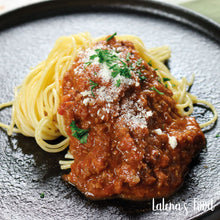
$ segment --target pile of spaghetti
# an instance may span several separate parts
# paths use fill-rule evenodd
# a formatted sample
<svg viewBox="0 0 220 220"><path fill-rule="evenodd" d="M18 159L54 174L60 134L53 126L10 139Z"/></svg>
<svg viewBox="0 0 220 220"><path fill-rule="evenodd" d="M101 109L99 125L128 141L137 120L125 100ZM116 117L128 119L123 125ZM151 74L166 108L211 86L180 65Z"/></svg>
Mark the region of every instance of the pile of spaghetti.
<svg viewBox="0 0 220 220"><path fill-rule="evenodd" d="M79 51L84 50L93 45L98 41L106 39L106 36L94 40L88 32L75 35L60 37L56 42L54 47L48 56L46 60L37 65L26 77L21 85L15 88L15 96L14 101L1 104L0 109L10 106L12 106L12 114L10 126L0 122L0 127L7 129L8 135L12 135L13 132L20 133L26 136L35 137L37 144L44 150L48 152L60 152L69 146L69 139L66 133L63 119L57 110L60 103L60 87L64 73L70 69ZM155 69L162 83L173 92L173 97L176 102L176 106L181 116L190 115L193 111L193 104L200 103L207 105L213 111L213 118L207 122L200 125L201 128L205 127L215 122L217 118L217 113L212 104L204 100L200 100L195 96L187 92L188 87L192 85L194 79L189 83L184 76L180 82L172 75L164 64L164 61L170 58L171 52L170 48L168 46L146 49L143 43L138 37L128 35L124 36L116 36L116 40L124 40L131 41L134 45L140 56L143 59ZM61 136L65 137L62 141L51 144L47 142L50 140L54 140Z"/></svg>

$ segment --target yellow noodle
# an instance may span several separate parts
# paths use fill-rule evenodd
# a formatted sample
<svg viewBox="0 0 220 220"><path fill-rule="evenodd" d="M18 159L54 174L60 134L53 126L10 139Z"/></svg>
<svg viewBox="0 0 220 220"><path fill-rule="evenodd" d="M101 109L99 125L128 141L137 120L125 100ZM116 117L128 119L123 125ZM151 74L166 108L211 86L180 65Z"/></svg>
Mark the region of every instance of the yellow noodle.
<svg viewBox="0 0 220 220"><path fill-rule="evenodd" d="M37 65L26 77L21 86L15 89L15 98L13 102L4 103L0 105L0 109L7 107L12 105L12 113L10 126L0 123L0 127L5 128L10 136L13 132L21 133L26 136L35 137L37 144L43 149L48 152L58 152L64 150L69 144L69 139L66 133L63 117L57 113L60 101L60 81L62 80L64 73L70 69L79 51L90 47L100 40L105 40L106 36L96 39L92 39L89 33L85 32L80 34L61 37L57 40L53 48L49 54L46 60ZM166 82L167 87L173 91L173 97L177 103L177 107L181 115L190 115L193 111L193 104L200 103L207 105L212 111L214 115L212 119L199 126L203 127L207 126L215 122L217 118L217 113L213 105L206 101L201 100L187 92L188 86L192 85L194 78L189 82L184 78L180 81L179 81L170 73L168 69L163 63L165 60L169 59L171 55L171 51L168 46L146 49L143 43L138 37L130 35L126 35L124 36L115 36L119 40L127 40L132 42L142 58L147 62L151 62L152 68L157 69L158 76L162 83L164 77L168 78L171 80ZM60 161L62 170L70 167L73 160L68 161ZM65 139L55 144L51 144L46 141L50 140L54 140L63 135ZM66 157L68 159L74 159L71 157L69 152ZM188 107L188 111L184 110Z"/></svg>

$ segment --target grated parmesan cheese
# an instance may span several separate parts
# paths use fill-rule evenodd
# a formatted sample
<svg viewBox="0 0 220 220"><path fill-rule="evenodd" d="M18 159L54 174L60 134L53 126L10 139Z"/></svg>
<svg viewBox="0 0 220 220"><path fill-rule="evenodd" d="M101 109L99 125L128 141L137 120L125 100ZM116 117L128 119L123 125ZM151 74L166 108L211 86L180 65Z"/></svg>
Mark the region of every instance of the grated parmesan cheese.
<svg viewBox="0 0 220 220"><path fill-rule="evenodd" d="M91 102L91 98L86 98L83 100L83 104L86 106Z"/></svg>
<svg viewBox="0 0 220 220"><path fill-rule="evenodd" d="M153 112L151 111L147 111L145 114L146 117L148 118L152 116L153 114Z"/></svg>
<svg viewBox="0 0 220 220"><path fill-rule="evenodd" d="M124 118L125 122L130 128L135 129L138 127L144 129L142 128L147 128L147 123L148 123L147 119L153 115L153 113L152 111L148 111L142 107L140 100L139 102L128 101L122 105L122 113L124 113L124 115L122 117ZM134 108L136 108L136 111L134 111Z"/></svg>
<svg viewBox="0 0 220 220"><path fill-rule="evenodd" d="M91 91L87 91L89 90L79 93L82 94L84 96L88 96L92 94Z"/></svg>
<svg viewBox="0 0 220 220"><path fill-rule="evenodd" d="M172 149L175 149L178 143L176 137L174 136L169 136L168 134L169 142L169 143Z"/></svg>
<svg viewBox="0 0 220 220"><path fill-rule="evenodd" d="M112 70L110 70L108 66L107 67L106 63L102 63L104 64L99 64L100 68L100 72L99 70L98 75L99 76L101 77L103 81L108 82L114 78L111 76Z"/></svg>
<svg viewBox="0 0 220 220"><path fill-rule="evenodd" d="M116 87L114 85L112 86L107 86L109 87L103 86L101 87L96 90L96 92L97 96L100 100L105 101L108 103L112 103L114 100L118 99L119 93L119 91L120 89Z"/></svg>
<svg viewBox="0 0 220 220"><path fill-rule="evenodd" d="M159 128L160 129L156 129L153 131L159 135L163 134L162 130Z"/></svg>

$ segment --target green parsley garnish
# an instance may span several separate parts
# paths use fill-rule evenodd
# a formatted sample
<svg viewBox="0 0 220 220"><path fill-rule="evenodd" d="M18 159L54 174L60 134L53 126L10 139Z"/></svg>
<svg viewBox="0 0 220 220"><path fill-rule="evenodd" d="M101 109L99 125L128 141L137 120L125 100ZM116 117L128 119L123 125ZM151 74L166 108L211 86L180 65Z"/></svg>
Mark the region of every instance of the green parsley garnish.
<svg viewBox="0 0 220 220"><path fill-rule="evenodd" d="M99 85L93 81L90 79L89 78L90 83L89 83L92 87L91 88L91 92L93 96L94 98L95 96L93 92L93 89L97 86Z"/></svg>
<svg viewBox="0 0 220 220"><path fill-rule="evenodd" d="M129 68L126 63L122 61L119 57L114 54L110 53L112 52L108 50L98 49L96 49L95 52L97 53L90 56L90 59L93 60L97 57L99 59L99 63L106 63L106 64L111 71L112 69L112 71L111 75L114 79L118 74L125 77L126 78L131 78L131 73ZM90 80L91 84L90 83L91 87L92 85L91 92L97 85L99 85ZM114 62L116 61L119 61L119 63ZM121 63L123 65L118 65ZM94 97L93 91L92 94ZM119 85L119 82L118 84L115 85Z"/></svg>
<svg viewBox="0 0 220 220"><path fill-rule="evenodd" d="M142 59L139 59L136 64L138 66L140 66L142 62Z"/></svg>
<svg viewBox="0 0 220 220"><path fill-rule="evenodd" d="M128 61L129 63L130 59L129 58L131 54L132 53L128 52L126 57L126 61Z"/></svg>
<svg viewBox="0 0 220 220"><path fill-rule="evenodd" d="M175 87L177 85L173 84L172 83L172 87Z"/></svg>
<svg viewBox="0 0 220 220"><path fill-rule="evenodd" d="M90 59L93 60L97 57L99 58L99 63L104 63L105 61L108 66L110 66L113 62L114 61L118 60L118 57L115 55L111 54L109 50L97 49L95 50L96 54L90 56Z"/></svg>
<svg viewBox="0 0 220 220"><path fill-rule="evenodd" d="M84 69L85 69L93 62L90 61L88 62L86 62L85 65Z"/></svg>
<svg viewBox="0 0 220 220"><path fill-rule="evenodd" d="M134 69L133 64L132 62L129 68L132 70L136 69L135 68Z"/></svg>
<svg viewBox="0 0 220 220"><path fill-rule="evenodd" d="M114 79L118 74L125 77L126 78L131 78L131 75L130 70L127 66L126 64L122 64L124 65L121 67L117 64L112 65L109 69L112 69L113 71L111 74Z"/></svg>
<svg viewBox="0 0 220 220"><path fill-rule="evenodd" d="M75 121L72 120L71 125L70 123L70 128L72 132L72 136L76 138L80 141L81 144L87 143L87 141L89 130L87 130L81 129L76 126Z"/></svg>
<svg viewBox="0 0 220 220"><path fill-rule="evenodd" d="M40 198L44 198L44 193L41 193L40 196Z"/></svg>
<svg viewBox="0 0 220 220"><path fill-rule="evenodd" d="M159 69L157 68L153 69L156 71Z"/></svg>
<svg viewBox="0 0 220 220"><path fill-rule="evenodd" d="M140 70L137 70L136 73L139 74L139 79L141 80L145 80L146 78L147 77L143 76Z"/></svg>
<svg viewBox="0 0 220 220"><path fill-rule="evenodd" d="M150 88L150 90L153 90L157 92L158 94L163 95L164 95L164 93L159 91L159 90L154 87Z"/></svg>
<svg viewBox="0 0 220 220"><path fill-rule="evenodd" d="M146 66L142 65L142 69L145 69L145 67Z"/></svg>
<svg viewBox="0 0 220 220"><path fill-rule="evenodd" d="M91 54L90 59L93 60L97 57L99 56L96 54L93 55L92 56ZM97 54L97 52L99 51L95 50Z"/></svg>
<svg viewBox="0 0 220 220"><path fill-rule="evenodd" d="M113 71L111 74L111 75L114 79L120 72L120 68L118 64L116 64L112 65L109 69L112 69Z"/></svg>
<svg viewBox="0 0 220 220"><path fill-rule="evenodd" d="M216 138L220 137L220 133L219 133L215 136Z"/></svg>
<svg viewBox="0 0 220 220"><path fill-rule="evenodd" d="M159 78L158 77L158 82L162 83L161 82L161 79Z"/></svg>
<svg viewBox="0 0 220 220"><path fill-rule="evenodd" d="M140 75L142 74L140 70L136 70L138 71L136 73Z"/></svg>
<svg viewBox="0 0 220 220"><path fill-rule="evenodd" d="M120 87L121 80L119 78L116 82L116 87Z"/></svg>
<svg viewBox="0 0 220 220"><path fill-rule="evenodd" d="M163 77L163 82L166 82L172 80L169 78Z"/></svg>
<svg viewBox="0 0 220 220"><path fill-rule="evenodd" d="M168 84L165 84L165 87L168 88Z"/></svg>
<svg viewBox="0 0 220 220"><path fill-rule="evenodd" d="M114 34L107 38L106 42L107 40L107 42L113 38L113 37L117 35L116 31Z"/></svg>
<svg viewBox="0 0 220 220"><path fill-rule="evenodd" d="M122 69L121 67L119 74L120 72L120 75L125 77L126 78L131 78L131 75L130 70L127 66L126 64L124 65L123 65Z"/></svg>
<svg viewBox="0 0 220 220"><path fill-rule="evenodd" d="M151 59L148 63L149 66L152 66L152 62Z"/></svg>
<svg viewBox="0 0 220 220"><path fill-rule="evenodd" d="M94 72L94 75L97 75L97 72Z"/></svg>
<svg viewBox="0 0 220 220"><path fill-rule="evenodd" d="M145 80L147 78L144 76L139 76L140 81L141 80Z"/></svg>

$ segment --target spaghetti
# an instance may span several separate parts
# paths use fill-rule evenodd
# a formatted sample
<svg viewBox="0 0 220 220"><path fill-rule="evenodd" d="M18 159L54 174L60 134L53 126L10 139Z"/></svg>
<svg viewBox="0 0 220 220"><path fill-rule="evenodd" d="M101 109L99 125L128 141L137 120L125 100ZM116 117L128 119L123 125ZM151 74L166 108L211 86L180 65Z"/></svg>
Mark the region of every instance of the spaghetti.
<svg viewBox="0 0 220 220"><path fill-rule="evenodd" d="M99 41L106 39L106 37L92 39L89 33L85 32L80 34L62 37L57 40L54 47L48 56L46 60L37 65L27 76L24 80L21 86L15 88L15 97L13 102L4 103L0 105L0 109L10 106L12 106L12 113L10 126L0 123L0 127L7 129L8 135L12 135L13 132L20 133L26 136L35 137L37 144L45 151L54 153L59 152L68 147L69 143L69 139L66 133L63 118L57 111L60 103L60 81L63 77L65 72L69 70L79 51L83 50L90 47ZM143 43L138 37L128 35L124 36L116 36L116 40L124 40L132 42L142 58L147 62L156 70L161 82L165 84L173 93L173 97L177 103L176 106L179 112L183 116L190 115L193 111L193 104L200 103L207 105L212 111L214 115L212 119L205 123L200 125L201 128L205 127L215 122L217 118L217 113L213 105L207 101L201 100L187 91L188 86L192 85L194 79L189 83L184 76L180 82L172 75L163 63L165 60L169 59L171 52L169 47L165 46L156 48L146 49ZM51 144L46 141L50 140L54 140L61 136L66 137L60 142L55 144ZM64 161L63 168L66 168ZM170 79L165 82L164 79ZM67 158L72 159L67 156Z"/></svg>

